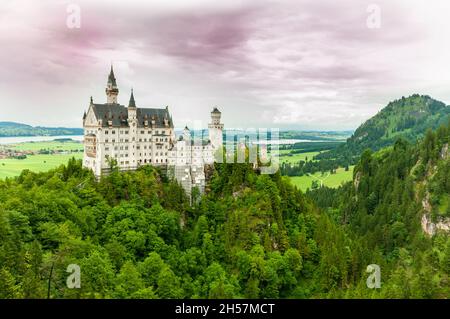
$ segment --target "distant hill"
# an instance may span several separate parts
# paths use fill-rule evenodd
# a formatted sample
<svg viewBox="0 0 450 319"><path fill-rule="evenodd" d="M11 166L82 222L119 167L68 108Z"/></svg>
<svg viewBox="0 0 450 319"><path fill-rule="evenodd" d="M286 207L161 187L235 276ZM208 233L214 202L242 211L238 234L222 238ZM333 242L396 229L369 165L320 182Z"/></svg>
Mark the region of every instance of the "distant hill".
<svg viewBox="0 0 450 319"><path fill-rule="evenodd" d="M83 129L79 128L50 127L44 127L38 126L34 127L26 124L13 122L0 122L0 137L5 137L28 136L40 136L44 135L48 136L67 135L83 135Z"/></svg>
<svg viewBox="0 0 450 319"><path fill-rule="evenodd" d="M377 114L358 127L354 133L347 141L347 142L334 150L318 155L316 159L333 158L345 158L349 159L357 157L361 154L364 149L369 148L375 151L387 146L391 145L400 137L404 138L410 142L414 142L421 138L429 128L436 129L443 124L449 123L450 115L450 107L441 102L434 99L429 96L416 94L406 98L403 97L390 103Z"/></svg>
<svg viewBox="0 0 450 319"><path fill-rule="evenodd" d="M353 134L353 131L307 131L290 130L286 131L280 131L279 136L282 139L296 139L316 141L344 141Z"/></svg>

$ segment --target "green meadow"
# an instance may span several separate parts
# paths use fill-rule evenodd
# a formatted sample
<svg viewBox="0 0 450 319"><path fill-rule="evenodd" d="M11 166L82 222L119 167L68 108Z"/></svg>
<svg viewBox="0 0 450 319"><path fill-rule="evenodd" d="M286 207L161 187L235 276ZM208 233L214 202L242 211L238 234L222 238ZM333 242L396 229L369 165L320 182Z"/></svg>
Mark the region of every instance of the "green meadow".
<svg viewBox="0 0 450 319"><path fill-rule="evenodd" d="M312 183L314 180L318 181L319 185L323 185L328 187L335 188L339 187L341 184L352 180L354 166L350 166L348 172L343 168L338 168L335 174L331 174L328 172L322 175L323 174L319 172L312 174L301 176L294 176L289 178L294 185L301 190L305 191L309 188L311 188Z"/></svg>
<svg viewBox="0 0 450 319"><path fill-rule="evenodd" d="M65 154L36 155L31 155L24 159L0 159L0 178L11 177L17 176L25 169L36 172L41 172L49 170L58 166L62 164L66 164L70 158L74 157L77 159L81 159L84 153L80 152L79 153Z"/></svg>
<svg viewBox="0 0 450 319"><path fill-rule="evenodd" d="M44 141L40 142L27 142L1 146L8 149L14 149L20 151L36 151L43 150L56 151L54 150L72 152L65 154L47 154L27 155L27 159L0 159L0 179L17 176L25 169L36 172L40 172L47 171L67 162L71 158L81 159L83 155L83 144L75 141Z"/></svg>
<svg viewBox="0 0 450 319"><path fill-rule="evenodd" d="M314 159L312 158L320 153L321 152L315 152L295 153L290 153L290 150L281 150L280 153L280 163L289 163L294 164L292 163L297 163L300 161L304 161L308 160L309 161Z"/></svg>

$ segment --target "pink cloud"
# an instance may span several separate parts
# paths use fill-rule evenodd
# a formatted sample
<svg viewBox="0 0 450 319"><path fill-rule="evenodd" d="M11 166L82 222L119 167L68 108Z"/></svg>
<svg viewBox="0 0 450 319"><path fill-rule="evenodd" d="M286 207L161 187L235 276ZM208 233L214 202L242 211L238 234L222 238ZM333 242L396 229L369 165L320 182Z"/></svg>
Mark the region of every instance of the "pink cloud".
<svg viewBox="0 0 450 319"><path fill-rule="evenodd" d="M241 126L249 122L270 124L271 117L279 125L297 123L302 126L302 115L309 109L315 109L308 123L346 128L354 127L389 100L419 89L425 80L431 81L431 70L439 71L442 67L432 60L445 61L439 49L448 34L443 28L441 41L437 41L429 35L433 21L440 21L429 12L424 13L409 2L378 1L382 11L382 28L378 30L367 29L366 22L368 1L260 1L232 2L220 6L200 0L194 5L188 5L184 2L167 4L154 2L145 5L133 0L125 2L80 0L82 19L82 29L68 29L65 23L67 1L45 0L32 6L20 0L0 7L0 38L7 44L0 52L0 73L0 93L6 92L11 101L26 108L34 100L41 100L46 91L58 86L58 93L74 96L65 106L74 112L65 121L73 123L89 94L102 93L108 65L112 60L118 64L118 80L125 93L131 85L141 86L142 97L164 103L174 103L180 118L188 118L194 114L205 114L205 103L219 103L230 113L229 121ZM16 94L24 86L30 87L29 96L20 96ZM351 122L346 122L345 114L356 114ZM426 15L421 21L416 18L418 14ZM335 120L330 114L330 108L336 115Z"/></svg>

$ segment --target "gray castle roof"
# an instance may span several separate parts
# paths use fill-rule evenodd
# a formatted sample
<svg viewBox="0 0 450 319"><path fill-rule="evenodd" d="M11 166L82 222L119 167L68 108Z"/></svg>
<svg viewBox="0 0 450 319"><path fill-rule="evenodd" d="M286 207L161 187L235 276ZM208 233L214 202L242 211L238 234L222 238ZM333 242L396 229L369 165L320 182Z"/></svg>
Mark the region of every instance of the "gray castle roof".
<svg viewBox="0 0 450 319"><path fill-rule="evenodd" d="M112 126L116 127L125 126L129 126L128 121L128 108L123 105L117 104L91 104L95 115L98 120L102 120L102 127L108 127L108 121L112 121ZM167 107L165 108L137 108L136 111L137 121L138 127L144 127L144 122L148 120L148 126L152 127L152 120L156 121L153 127L165 127L164 119L167 119L169 127L173 128L173 124L172 119Z"/></svg>

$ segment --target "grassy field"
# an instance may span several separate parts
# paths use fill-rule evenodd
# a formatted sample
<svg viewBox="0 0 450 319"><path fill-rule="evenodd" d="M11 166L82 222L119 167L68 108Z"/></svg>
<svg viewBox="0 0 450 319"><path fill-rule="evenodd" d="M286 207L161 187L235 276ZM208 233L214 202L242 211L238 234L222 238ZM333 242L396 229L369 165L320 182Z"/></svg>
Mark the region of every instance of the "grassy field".
<svg viewBox="0 0 450 319"><path fill-rule="evenodd" d="M65 142L59 141L46 141L42 142L28 142L24 143L10 144L4 147L10 149L14 149L20 151L24 151L28 150L30 151L49 150L72 151L79 150L83 151L83 144L78 142L70 141Z"/></svg>
<svg viewBox="0 0 450 319"><path fill-rule="evenodd" d="M27 155L27 159L0 159L0 179L7 177L11 177L19 175L24 169L28 169L32 171L39 172L46 171L62 164L66 164L71 157L81 159L83 155L83 144L75 141L42 141L40 142L29 142L5 145L0 146L9 149L13 149L19 151L33 151L35 152L41 150L64 151L73 152L68 154L49 154Z"/></svg>
<svg viewBox="0 0 450 319"><path fill-rule="evenodd" d="M354 166L350 166L349 171L345 171L345 169L341 168L337 169L336 174L332 174L326 173L322 176L320 172L313 174L302 176L298 176L290 177L291 182L296 186L303 191L305 191L309 188L311 188L312 183L315 179L319 182L319 186L322 182L323 185L328 187L335 188L339 186L343 183L352 180L353 174L353 170Z"/></svg>
<svg viewBox="0 0 450 319"><path fill-rule="evenodd" d="M11 177L19 175L23 169L28 169L35 172L39 172L46 171L50 169L54 168L62 164L66 164L71 157L74 157L78 159L82 159L83 153L81 152L77 153L68 154L48 155L33 155L29 156L25 159L0 159L0 179L7 177Z"/></svg>
<svg viewBox="0 0 450 319"><path fill-rule="evenodd" d="M308 160L308 161L313 159L314 156L320 153L321 152L309 152L294 154L289 155L290 150L281 150L280 153L280 163L297 163L302 160L305 161L307 156Z"/></svg>

